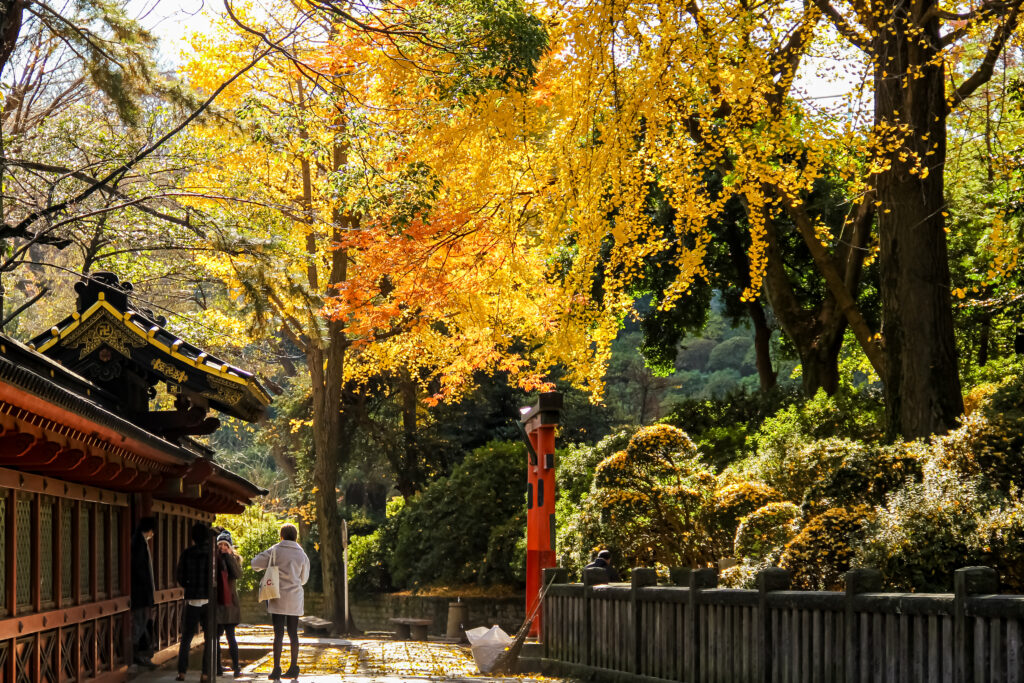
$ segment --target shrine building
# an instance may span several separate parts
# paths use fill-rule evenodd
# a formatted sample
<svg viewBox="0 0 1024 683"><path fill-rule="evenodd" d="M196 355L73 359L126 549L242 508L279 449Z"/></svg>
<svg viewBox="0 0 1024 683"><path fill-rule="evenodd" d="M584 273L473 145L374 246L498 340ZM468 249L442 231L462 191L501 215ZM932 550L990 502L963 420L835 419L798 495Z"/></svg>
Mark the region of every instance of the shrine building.
<svg viewBox="0 0 1024 683"><path fill-rule="evenodd" d="M189 529L196 520L211 522L217 513L238 513L264 491L217 464L212 450L193 438L210 434L221 424L211 411L253 422L265 418L271 397L253 375L180 339L165 327L166 320L130 302L131 285L108 273L95 273L76 284L76 311L25 345L0 334L0 582L0 682L53 683L124 680L131 657L129 547L134 526L142 516L152 515L159 521L152 547L157 593L153 614L158 649L166 655L178 642L184 593L173 577L178 556L189 543Z"/></svg>

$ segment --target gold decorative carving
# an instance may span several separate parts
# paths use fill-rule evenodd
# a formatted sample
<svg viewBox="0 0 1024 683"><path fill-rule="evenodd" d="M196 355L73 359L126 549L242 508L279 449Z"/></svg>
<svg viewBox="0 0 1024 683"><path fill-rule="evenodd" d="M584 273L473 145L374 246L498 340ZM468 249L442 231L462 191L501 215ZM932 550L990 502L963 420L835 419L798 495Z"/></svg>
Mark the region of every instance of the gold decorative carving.
<svg viewBox="0 0 1024 683"><path fill-rule="evenodd" d="M168 363L161 359L157 358L152 360L151 366L155 371L175 380L179 383L185 383L188 378L188 374L184 371Z"/></svg>
<svg viewBox="0 0 1024 683"><path fill-rule="evenodd" d="M214 391L203 392L201 395L212 400L225 404L233 406L238 405L243 399L245 395L244 391L238 389L233 383L211 376L207 376L207 380Z"/></svg>
<svg viewBox="0 0 1024 683"><path fill-rule="evenodd" d="M83 359L100 347L106 345L127 357L131 357L131 348L140 348L146 346L146 341L134 335L123 327L121 320L114 318L105 311L98 311L68 335L63 341L64 346L72 348L81 347L79 359Z"/></svg>

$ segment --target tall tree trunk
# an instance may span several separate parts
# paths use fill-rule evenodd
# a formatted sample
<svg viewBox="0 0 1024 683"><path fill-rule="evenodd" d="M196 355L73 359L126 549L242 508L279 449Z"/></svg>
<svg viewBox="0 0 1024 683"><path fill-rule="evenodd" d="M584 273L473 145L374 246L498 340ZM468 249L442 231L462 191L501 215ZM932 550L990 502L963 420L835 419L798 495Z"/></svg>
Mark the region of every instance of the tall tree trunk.
<svg viewBox="0 0 1024 683"><path fill-rule="evenodd" d="M417 487L416 465L419 460L417 432L417 415L418 401L416 384L407 370L399 377L399 386L402 414L402 433L403 437L402 456L395 467L396 487L400 494L407 500L416 493Z"/></svg>
<svg viewBox="0 0 1024 683"><path fill-rule="evenodd" d="M776 233L776 226L769 224L767 232L766 268L763 286L775 316L787 337L792 341L800 360L802 377L801 388L805 396L814 396L820 388L830 395L838 391L838 359L845 327L845 318L836 314L837 308L833 297L828 295L811 309L805 309L795 294L784 264Z"/></svg>
<svg viewBox="0 0 1024 683"><path fill-rule="evenodd" d="M305 349L308 371L310 375L313 413L313 438L315 457L313 480L324 595L329 613L339 631L348 632L344 616L344 569L341 541L341 519L338 508L338 482L340 466L348 459L349 440L346 428L350 421L346 415L343 394L344 365L349 344L342 321L332 319L324 323L315 309L311 316ZM312 169L308 157L301 157L300 164L303 188L303 207L308 216L307 252L309 257L307 268L307 282L311 296L330 297L336 285L347 280L348 251L338 247L343 233L355 228L355 220L336 205L332 213L333 229L327 247L318 244L312 197ZM340 113L335 121L332 151L332 171L339 172L347 163L346 124ZM321 248L330 252L329 264L330 270L322 279L318 268ZM299 84L300 100L305 101L301 78ZM306 129L300 128L300 136L306 137Z"/></svg>
<svg viewBox="0 0 1024 683"><path fill-rule="evenodd" d="M759 387L761 392L767 392L773 389L777 384L778 371L773 368L770 352L770 344L772 332L767 322L767 318L762 305L759 301L750 301L747 306L749 315L753 324L755 333L754 342L756 367L759 378Z"/></svg>
<svg viewBox="0 0 1024 683"><path fill-rule="evenodd" d="M878 214L880 285L884 339L886 408L890 433L912 439L950 430L963 410L953 326L947 244L945 234L943 177L946 152L946 110L944 62L934 46L940 45L938 18L932 18L916 29L911 14L922 17L934 7L934 0L917 3L898 1L883 13L887 20L872 33L876 57L874 78L876 130L891 130L891 137L878 152L889 166L875 177L876 195L882 207ZM919 35L909 34L908 29L921 31Z"/></svg>
<svg viewBox="0 0 1024 683"><path fill-rule="evenodd" d="M4 72L5 68L16 46L22 25L24 10L27 4L26 0L0 0L0 77Z"/></svg>
<svg viewBox="0 0 1024 683"><path fill-rule="evenodd" d="M771 330L761 301L756 299L748 302L746 307L754 329L755 362L759 378L759 387L761 392L768 392L776 386L778 373L772 366L770 351ZM736 271L739 287L745 291L750 285L750 267L748 251L742 245L738 232L733 226L726 230L725 236L731 260Z"/></svg>
<svg viewBox="0 0 1024 683"><path fill-rule="evenodd" d="M987 363L989 356L989 351L991 332L991 316L985 315L981 322L981 328L979 342L979 346L977 362L980 367L984 367Z"/></svg>

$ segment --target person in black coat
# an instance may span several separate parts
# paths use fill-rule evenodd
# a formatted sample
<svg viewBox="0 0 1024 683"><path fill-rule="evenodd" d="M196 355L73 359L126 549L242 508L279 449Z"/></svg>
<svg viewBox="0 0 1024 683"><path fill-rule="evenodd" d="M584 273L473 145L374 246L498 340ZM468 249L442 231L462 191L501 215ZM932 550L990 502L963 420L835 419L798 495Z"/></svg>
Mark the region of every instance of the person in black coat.
<svg viewBox="0 0 1024 683"><path fill-rule="evenodd" d="M204 632L203 673L200 681L209 680L211 672L209 671L210 653L208 649L216 639L214 635L205 633L207 610L213 608L209 603L212 567L210 529L204 523L196 522L191 528L191 537L193 544L182 552L177 567L177 581L184 589L186 602L183 614L182 630L177 663L178 673L176 680L184 682L193 638L201 626Z"/></svg>
<svg viewBox="0 0 1024 683"><path fill-rule="evenodd" d="M621 582L620 576L611 563L611 552L605 548L599 552L594 560L590 564L586 565L585 569L597 568L604 569L608 577L608 582Z"/></svg>
<svg viewBox="0 0 1024 683"><path fill-rule="evenodd" d="M156 519L150 516L140 518L131 541L131 570L130 574L131 586L131 603L133 658L136 664L152 667L151 657L152 641L148 634L148 626L152 616L152 610L155 600L155 583L151 550L149 543L154 536L156 527Z"/></svg>

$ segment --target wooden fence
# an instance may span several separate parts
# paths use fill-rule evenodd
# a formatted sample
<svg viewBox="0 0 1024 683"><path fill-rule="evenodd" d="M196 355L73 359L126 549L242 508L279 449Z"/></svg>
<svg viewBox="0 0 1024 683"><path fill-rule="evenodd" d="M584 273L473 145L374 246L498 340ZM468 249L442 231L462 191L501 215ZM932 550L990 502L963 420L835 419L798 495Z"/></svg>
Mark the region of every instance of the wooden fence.
<svg viewBox="0 0 1024 683"><path fill-rule="evenodd" d="M758 576L758 590L717 589L717 573L714 569L673 571L673 586L657 586L654 569L633 569L631 585L600 585L599 576L588 569L584 584L566 584L564 569L546 569L545 582L552 582L543 606L543 669L546 673L614 681L674 681L698 683L1024 683L1024 595L998 595L998 575L986 566L957 570L953 594L903 594L879 592L882 578L877 571L865 569L848 572L845 592L790 591L788 571L770 568Z"/></svg>

